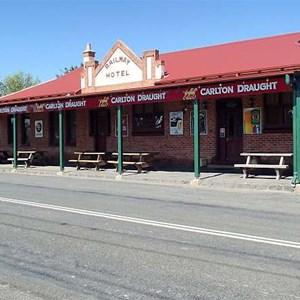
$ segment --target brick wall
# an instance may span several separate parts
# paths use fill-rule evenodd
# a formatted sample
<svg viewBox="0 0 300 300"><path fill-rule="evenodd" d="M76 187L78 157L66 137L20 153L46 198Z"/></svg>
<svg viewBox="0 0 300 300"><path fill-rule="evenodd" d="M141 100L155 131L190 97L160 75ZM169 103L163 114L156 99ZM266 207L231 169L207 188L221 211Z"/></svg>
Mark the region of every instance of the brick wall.
<svg viewBox="0 0 300 300"><path fill-rule="evenodd" d="M162 165L171 164L193 166L193 136L190 131L190 121L192 108L192 102L188 103L187 109L184 113L183 128L183 135L170 135L169 122L169 113L173 111L183 111L183 104L180 102L171 102L165 104L164 120L164 135L160 136L132 136L132 106L124 106L123 114L128 116L129 136L123 138L124 151L134 151L138 150L153 151L157 151L160 153L159 157ZM48 113L37 113L29 115L31 119L30 130L30 146L25 146L21 145L21 115L18 116L18 146L19 150L26 149L42 150L47 151L48 162L51 164L58 164L59 158L59 150L58 146L49 146L49 122ZM252 135L243 135L243 151L282 152L292 152L292 132L288 133L267 133ZM200 136L200 147L201 157L205 157L210 163L217 153L217 143L218 137L216 119L217 119L216 104L215 100L207 100L208 128L208 134ZM66 161L73 157L73 151L94 150L94 137L89 136L89 112L84 110L78 110L76 114L76 128L77 132L76 141L76 146L65 146L65 157ZM112 107L111 114L111 134L107 139L107 151L117 151L117 139L115 135L115 123L116 109ZM7 145L7 116L2 115L0 119L1 133L0 142L1 150L12 150L12 145ZM34 128L35 120L43 120L44 130L44 136L41 138L36 138ZM253 107L263 107L263 96L251 96L254 100ZM249 97L243 97L242 102L244 108L250 107L249 102ZM203 109L203 103L200 101L200 109Z"/></svg>
<svg viewBox="0 0 300 300"><path fill-rule="evenodd" d="M159 158L163 164L168 164L175 163L175 164L192 166L193 162L193 136L190 130L190 122L192 107L192 102L190 102L184 114L183 127L183 135L170 135L169 113L173 111L183 111L183 104L180 102L174 102L165 104L164 121L164 135L156 136L132 136L132 126L131 122L132 116L132 110L131 106L124 107L123 114L127 114L129 117L129 136L123 138L123 145L124 151L134 151L138 150L151 151L157 151L160 153ZM215 103L211 101L208 105L208 135L201 135L200 141L201 153L201 157L209 158L215 155L215 142L216 128L214 117L215 119ZM112 112L112 121L113 135L108 138L108 151L116 151L117 147L117 141L115 135L115 123L116 111L115 108Z"/></svg>

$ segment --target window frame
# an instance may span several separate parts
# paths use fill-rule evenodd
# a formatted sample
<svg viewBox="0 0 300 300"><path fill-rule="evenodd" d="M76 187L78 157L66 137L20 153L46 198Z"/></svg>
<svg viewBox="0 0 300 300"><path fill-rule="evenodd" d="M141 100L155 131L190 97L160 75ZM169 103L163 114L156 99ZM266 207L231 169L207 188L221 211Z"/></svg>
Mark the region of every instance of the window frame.
<svg viewBox="0 0 300 300"><path fill-rule="evenodd" d="M21 117L21 142L22 146L30 146L31 125L31 121L30 116L29 114L22 114ZM26 125L26 120L29 120L29 127L27 126Z"/></svg>
<svg viewBox="0 0 300 300"><path fill-rule="evenodd" d="M13 117L15 116L11 115L7 115L7 143L8 145L12 145L13 143Z"/></svg>
<svg viewBox="0 0 300 300"><path fill-rule="evenodd" d="M89 110L89 136L96 136L97 122L97 116L98 112L95 108L94 110Z"/></svg>
<svg viewBox="0 0 300 300"><path fill-rule="evenodd" d="M65 113L65 142L67 146L76 146L76 123L76 110L67 110Z"/></svg>
<svg viewBox="0 0 300 300"><path fill-rule="evenodd" d="M164 135L164 118L165 120L164 111L164 102L156 102L158 103L141 104L137 104L133 105L132 110L132 136L158 135ZM146 120L146 126L138 128L137 124L137 118L141 118ZM162 119L159 123L161 126L155 129L156 119ZM154 126L148 126L152 124Z"/></svg>
<svg viewBox="0 0 300 300"><path fill-rule="evenodd" d="M49 146L52 146L57 147L59 144L59 122L58 124L59 119L59 115L58 111L52 111L54 112L49 112ZM56 135L57 133L57 137L56 139Z"/></svg>
<svg viewBox="0 0 300 300"><path fill-rule="evenodd" d="M288 120L290 111L292 113L293 105L293 97L291 92L281 92L279 93L275 93L265 94L263 99L264 111L264 127L263 132L291 132L293 127L292 114L290 120ZM269 103L273 101L279 103L272 105ZM270 121L270 118L273 118L273 121Z"/></svg>

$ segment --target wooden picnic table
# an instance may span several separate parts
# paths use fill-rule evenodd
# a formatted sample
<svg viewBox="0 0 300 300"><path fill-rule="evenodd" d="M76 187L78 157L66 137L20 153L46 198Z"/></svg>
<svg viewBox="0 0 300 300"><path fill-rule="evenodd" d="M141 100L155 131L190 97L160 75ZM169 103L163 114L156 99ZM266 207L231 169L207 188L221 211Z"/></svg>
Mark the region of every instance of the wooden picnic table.
<svg viewBox="0 0 300 300"><path fill-rule="evenodd" d="M285 164L285 159L288 157L292 157L294 153L271 153L255 152L249 153L251 152L246 152L239 155L246 157L246 163L244 164L234 164L234 167L242 168L244 176L242 177L245 179L248 177L251 170L258 169L274 169L276 173L276 178L278 181L281 177L281 172L289 168L289 164ZM272 163L274 164L261 163L261 158L267 158L273 157L279 160L277 164Z"/></svg>
<svg viewBox="0 0 300 300"><path fill-rule="evenodd" d="M154 163L154 156L158 155L160 153L158 152L123 152L123 166L135 166L137 169L140 174L142 170L144 168L152 167ZM108 160L107 163L113 164L117 169L118 163L118 159L114 159L116 160ZM114 157L118 157L118 153L114 151L111 155Z"/></svg>
<svg viewBox="0 0 300 300"><path fill-rule="evenodd" d="M32 165L33 158L34 160L34 155L41 151L29 150L21 150L17 151L17 164L19 167L19 164L24 164L26 169ZM12 162L13 165L14 163L14 158L12 157L8 158L7 159L7 160Z"/></svg>
<svg viewBox="0 0 300 300"><path fill-rule="evenodd" d="M83 165L87 165L91 164L95 166L95 170L99 170L101 166L105 165L106 163L104 159L104 156L107 154L104 152L99 152L79 151L81 152L75 151L74 154L77 157L74 159L70 159L69 162L74 163L76 163L76 169L79 170Z"/></svg>

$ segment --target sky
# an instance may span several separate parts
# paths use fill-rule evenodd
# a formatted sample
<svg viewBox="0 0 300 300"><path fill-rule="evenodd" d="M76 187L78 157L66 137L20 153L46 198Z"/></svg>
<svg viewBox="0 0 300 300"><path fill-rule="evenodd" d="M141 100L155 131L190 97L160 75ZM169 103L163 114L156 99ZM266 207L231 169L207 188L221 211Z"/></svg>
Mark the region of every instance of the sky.
<svg viewBox="0 0 300 300"><path fill-rule="evenodd" d="M82 61L82 55L87 43L91 43L93 49L96 53L96 58L100 63L118 39L122 40L137 56L142 56L143 51L157 49L161 53L171 52L249 39L296 32L300 32L300 0L294 0L0 0L0 82L7 76L12 75L19 71L27 72L42 82L55 78L65 67L78 66Z"/></svg>

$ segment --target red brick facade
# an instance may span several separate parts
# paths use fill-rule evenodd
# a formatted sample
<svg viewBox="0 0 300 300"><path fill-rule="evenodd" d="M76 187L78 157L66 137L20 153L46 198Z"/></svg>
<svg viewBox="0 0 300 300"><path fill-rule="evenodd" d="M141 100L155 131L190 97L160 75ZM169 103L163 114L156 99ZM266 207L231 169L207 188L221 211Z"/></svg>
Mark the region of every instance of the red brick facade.
<svg viewBox="0 0 300 300"><path fill-rule="evenodd" d="M164 135L147 135L140 136L132 135L132 106L124 106L123 115L128 115L128 136L123 138L123 145L124 151L158 151L161 165L165 166L169 164L193 166L193 136L190 131L190 122L192 106L191 101L187 106L187 111L184 112L183 129L183 135L170 135L169 128L169 113L173 111L179 111L183 110L183 102L172 102L165 104L164 117ZM21 143L21 115L18 115L18 147L20 150L27 149L32 149L46 151L46 155L50 164L57 164L59 160L59 155L58 146L53 146L49 145L49 113L35 113L30 115L30 146L23 146ZM266 133L251 135L243 135L243 151L280 152L292 152L292 132L285 133ZM207 124L208 131L207 135L201 135L200 140L200 152L202 157L206 159L208 163L214 162L218 151L218 144L217 121L216 100L209 100L207 103ZM74 151L94 150L94 137L89 135L89 110L76 110L76 146L71 146L65 145L65 157L66 163L73 155ZM117 150L117 139L115 135L115 128L116 108L111 108L111 133L107 138L107 152L113 152ZM8 115L0 117L0 125L2 129L1 140L1 148L4 150L11 150L12 145L7 144L7 121ZM36 120L43 120L44 128L44 135L41 139L35 137L34 125ZM263 107L263 99L261 95L255 97L255 106L259 107ZM244 97L242 101L244 109L249 107L249 97ZM200 103L200 108L203 109L203 103Z"/></svg>

